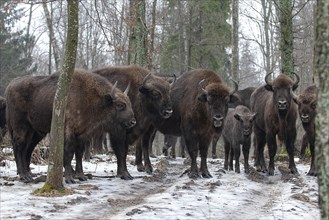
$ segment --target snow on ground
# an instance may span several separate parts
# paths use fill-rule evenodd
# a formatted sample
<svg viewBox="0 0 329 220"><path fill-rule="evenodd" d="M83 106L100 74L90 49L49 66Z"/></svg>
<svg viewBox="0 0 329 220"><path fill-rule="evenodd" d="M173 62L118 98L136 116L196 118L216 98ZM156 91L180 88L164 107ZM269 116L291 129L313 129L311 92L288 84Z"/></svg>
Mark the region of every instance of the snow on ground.
<svg viewBox="0 0 329 220"><path fill-rule="evenodd" d="M90 173L93 177L87 181L65 186L73 190L74 194L61 197L43 197L31 195L32 191L43 186L44 182L36 183L22 183L17 180L15 161L5 160L5 166L0 168L1 201L0 212L1 219L113 219L227 219L290 219L320 219L320 212L317 204L318 194L317 178L304 175L309 168L309 164L296 163L300 174L295 176L288 173L285 164L276 163L277 168L274 176L270 177L252 170L249 175L245 174L242 167L242 173L238 174L232 171L227 172L223 171L223 159L208 159L208 167L214 178L208 179L201 178L193 180L188 177L185 171L189 168L183 158L171 159L161 156L152 159L154 170L152 175L138 172L133 164L134 156L128 156L128 170L135 178L129 181L115 178L116 170L116 161L114 156L104 155L96 155L90 162L83 162L85 175ZM31 165L33 173L40 175L46 173L47 165Z"/></svg>

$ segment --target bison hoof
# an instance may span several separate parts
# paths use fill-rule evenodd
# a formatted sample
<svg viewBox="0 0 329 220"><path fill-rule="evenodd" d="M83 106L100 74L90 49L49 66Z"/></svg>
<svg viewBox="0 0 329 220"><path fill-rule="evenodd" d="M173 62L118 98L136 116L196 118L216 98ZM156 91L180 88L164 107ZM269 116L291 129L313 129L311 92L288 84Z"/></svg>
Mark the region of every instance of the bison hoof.
<svg viewBox="0 0 329 220"><path fill-rule="evenodd" d="M192 172L189 174L189 178L194 179L195 179L199 178L199 174L195 172Z"/></svg>
<svg viewBox="0 0 329 220"><path fill-rule="evenodd" d="M235 170L236 173L240 173L240 170Z"/></svg>
<svg viewBox="0 0 329 220"><path fill-rule="evenodd" d="M146 167L145 170L147 174L152 174L153 170L153 168L151 167Z"/></svg>
<svg viewBox="0 0 329 220"><path fill-rule="evenodd" d="M291 167L293 168L290 168L291 173L294 174L298 174L298 171L296 167Z"/></svg>
<svg viewBox="0 0 329 220"><path fill-rule="evenodd" d="M212 159L217 159L217 155L212 155Z"/></svg>
<svg viewBox="0 0 329 220"><path fill-rule="evenodd" d="M33 178L31 176L27 175L25 176L21 176L20 179L22 182L27 183L34 181L33 180Z"/></svg>
<svg viewBox="0 0 329 220"><path fill-rule="evenodd" d="M204 178L212 178L212 175L209 173L203 173L202 176Z"/></svg>
<svg viewBox="0 0 329 220"><path fill-rule="evenodd" d="M76 183L74 179L72 178L65 178L65 182L68 184L75 184Z"/></svg>
<svg viewBox="0 0 329 220"><path fill-rule="evenodd" d="M124 180L131 180L134 178L132 176L128 175L122 175L120 178Z"/></svg>
<svg viewBox="0 0 329 220"><path fill-rule="evenodd" d="M85 176L80 176L77 178L81 181L87 181L87 177Z"/></svg>
<svg viewBox="0 0 329 220"><path fill-rule="evenodd" d="M272 169L270 168L268 172L269 177L270 176L273 176L274 174L274 169Z"/></svg>
<svg viewBox="0 0 329 220"><path fill-rule="evenodd" d="M142 165L137 165L137 170L140 172L145 172L145 167Z"/></svg>

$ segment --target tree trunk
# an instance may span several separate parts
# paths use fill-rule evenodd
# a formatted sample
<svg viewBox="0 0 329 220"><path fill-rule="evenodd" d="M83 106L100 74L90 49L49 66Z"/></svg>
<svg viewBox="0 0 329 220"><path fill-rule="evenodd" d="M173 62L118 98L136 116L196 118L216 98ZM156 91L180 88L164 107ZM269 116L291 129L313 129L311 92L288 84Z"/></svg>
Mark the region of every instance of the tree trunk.
<svg viewBox="0 0 329 220"><path fill-rule="evenodd" d="M239 78L239 47L238 42L239 44L238 38L239 38L238 34L239 18L239 0L232 0L232 75L233 79L238 80Z"/></svg>
<svg viewBox="0 0 329 220"><path fill-rule="evenodd" d="M55 36L52 24L52 17L49 12L47 6L47 2L44 0L42 2L42 4L44 11L46 19L48 30L49 30L50 46L52 46L54 55L55 64L56 72L59 68L59 49L57 41L55 37ZM48 64L51 65L51 63ZM52 72L48 73L51 74L51 73Z"/></svg>
<svg viewBox="0 0 329 220"><path fill-rule="evenodd" d="M322 0L318 0L317 3L315 43L315 54L316 60L315 67L319 80L319 84L318 101L316 123L316 139L315 158L318 175L319 193L319 204L321 212L321 219L329 219L329 134L329 111L328 107L329 103L329 70L328 66L329 62L329 1Z"/></svg>
<svg viewBox="0 0 329 220"><path fill-rule="evenodd" d="M59 190L63 189L63 163L64 141L65 114L65 110L67 103L67 99L68 95L69 87L73 73L76 60L78 37L78 0L67 0L68 20L68 28L64 60L63 64L60 71L60 75L57 86L57 89L54 100L51 128L50 135L50 149L48 167L48 172L47 179L45 184L44 189L54 189Z"/></svg>
<svg viewBox="0 0 329 220"><path fill-rule="evenodd" d="M281 63L281 73L284 74L291 76L293 75L292 72L294 72L293 50L293 40L292 19L292 1L290 0L279 0L279 5L278 7L280 23L280 41Z"/></svg>

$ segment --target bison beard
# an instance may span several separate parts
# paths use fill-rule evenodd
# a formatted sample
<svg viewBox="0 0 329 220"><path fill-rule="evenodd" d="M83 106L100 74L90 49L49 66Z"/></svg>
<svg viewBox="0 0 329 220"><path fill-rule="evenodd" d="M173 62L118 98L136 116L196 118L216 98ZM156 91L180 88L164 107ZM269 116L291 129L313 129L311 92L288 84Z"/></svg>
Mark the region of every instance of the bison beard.
<svg viewBox="0 0 329 220"><path fill-rule="evenodd" d="M117 157L117 175L123 179L129 180L133 178L128 172L126 164L126 159L129 145L137 144L136 149L140 147L140 144L145 140L142 139L144 133L148 132L152 121L168 119L171 116L172 110L169 94L170 86L169 82L162 78L149 73L149 71L137 65L132 65L128 66L118 66L106 67L92 71L102 76L112 82L118 81L118 88L123 88L129 82L131 82L131 87L128 95L132 103L132 107L136 117L137 124L132 128L127 130L123 129L115 129L110 131L110 137L111 145ZM139 169L145 169L149 172L152 172L152 166L140 168ZM136 158L139 157L137 151Z"/></svg>
<svg viewBox="0 0 329 220"><path fill-rule="evenodd" d="M65 181L68 183L74 183L74 177L78 178L83 181L87 178L83 175L82 163L82 157L84 150L84 143L97 132L102 132L111 130L117 127L124 129L131 127L136 123L129 99L125 93L118 89L101 76L77 69L74 72L68 96L68 102L65 114L65 140L64 155ZM6 90L6 94L7 106L6 111L8 128L12 141L17 169L18 174L23 181L32 181L32 174L29 166L32 152L38 143L50 130L53 101L56 90L59 74L55 74L48 76L27 76L14 79L8 86ZM76 159L76 168L75 173L71 165L71 161L75 153Z"/></svg>
<svg viewBox="0 0 329 220"><path fill-rule="evenodd" d="M212 138L215 133L221 133L223 122L228 110L228 103L232 97L232 93L230 93L228 87L224 84L220 78L215 72L207 70L194 70L183 74L178 78L171 89L171 97L173 108L173 115L167 119L153 120L153 126L163 134L168 135L182 136L185 141L187 149L191 158L191 167L189 175L191 179L199 177L199 172L196 160L199 151L201 158L200 172L203 177L208 178L212 177L207 168L207 156L208 148ZM142 144L144 157L144 162L146 166L151 166L148 156L148 147L151 131L144 135Z"/></svg>
<svg viewBox="0 0 329 220"><path fill-rule="evenodd" d="M251 96L250 100L251 110L257 114L255 118L254 127L254 133L257 145L256 148L256 160L255 165L258 171L267 171L263 152L266 142L269 150L269 159L270 157L268 172L269 175L274 175L274 158L277 150L276 135L278 135L280 139L284 141L289 157L289 168L293 174L298 173L294 160L294 146L296 138L296 130L297 108L292 99L293 93L292 93L298 86L299 80L299 76L295 73L296 79L295 83L285 75L280 75L271 82L268 79L271 73L268 73L265 78L266 85L256 89Z"/></svg>

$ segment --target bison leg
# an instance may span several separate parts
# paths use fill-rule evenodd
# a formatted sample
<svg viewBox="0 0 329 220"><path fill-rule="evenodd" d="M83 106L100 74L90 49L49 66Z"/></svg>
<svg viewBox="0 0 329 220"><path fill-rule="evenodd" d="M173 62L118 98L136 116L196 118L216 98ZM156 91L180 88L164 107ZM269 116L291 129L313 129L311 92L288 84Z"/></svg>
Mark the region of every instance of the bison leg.
<svg viewBox="0 0 329 220"><path fill-rule="evenodd" d="M269 162L268 175L272 176L273 174L274 176L274 169L275 171L274 162L274 158L276 154L277 151L276 136L275 134L267 134L267 140L269 155Z"/></svg>
<svg viewBox="0 0 329 220"><path fill-rule="evenodd" d="M254 126L255 138L256 145L255 149L256 153L255 164L256 170L259 172L266 172L267 170L264 155L264 147L266 143L266 139L265 138L266 134L256 126Z"/></svg>
<svg viewBox="0 0 329 220"><path fill-rule="evenodd" d="M185 158L185 154L186 146L185 141L183 137L180 137L180 142L181 156L183 158Z"/></svg>
<svg viewBox="0 0 329 220"><path fill-rule="evenodd" d="M217 158L216 150L217 146L217 143L220 137L220 135L215 134L212 140L212 158L215 159Z"/></svg>
<svg viewBox="0 0 329 220"><path fill-rule="evenodd" d="M71 163L72 162L75 150L75 143L72 142L67 140L64 147L64 167L65 171L64 172L65 182L68 184L72 184L76 183L74 179L74 171L72 166Z"/></svg>
<svg viewBox="0 0 329 220"><path fill-rule="evenodd" d="M295 147L294 145L296 137L296 130L292 130L294 131L288 131L288 135L289 134L285 143L286 144L286 148L289 158L289 168L292 174L298 174L298 171L295 164L294 157L294 153Z"/></svg>
<svg viewBox="0 0 329 220"><path fill-rule="evenodd" d="M302 141L300 155L300 159L303 160L305 159L306 147L307 149L308 143L308 137L306 133L303 135Z"/></svg>
<svg viewBox="0 0 329 220"><path fill-rule="evenodd" d="M201 140L199 143L199 147L200 155L201 159L200 170L202 177L207 178L212 178L212 176L209 171L207 165L207 159L208 149L210 142L210 141L205 140Z"/></svg>
<svg viewBox="0 0 329 220"><path fill-rule="evenodd" d="M33 179L29 171L28 163L27 159L28 145L29 140L31 140L31 135L27 130L26 126L22 126L22 129L15 129L11 134L14 153L16 163L17 167L17 172L20 177L20 179L24 182L31 182Z"/></svg>
<svg viewBox="0 0 329 220"><path fill-rule="evenodd" d="M232 144L232 149L230 150L234 152L235 164L235 171L236 173L240 173L240 161L239 163L240 155L240 144L236 143Z"/></svg>
<svg viewBox="0 0 329 220"><path fill-rule="evenodd" d="M232 147L233 146L230 146L229 157L229 171L233 171L233 165L234 155L234 151Z"/></svg>
<svg viewBox="0 0 329 220"><path fill-rule="evenodd" d="M127 169L126 160L128 152L129 145L126 142L126 134L123 130L123 132L121 132L121 136L115 135L111 135L110 133L111 145L113 150L117 158L117 176L125 180L132 180L133 178L130 174Z"/></svg>
<svg viewBox="0 0 329 220"><path fill-rule="evenodd" d="M135 163L137 167L137 170L140 172L144 172L145 170L145 168L142 161L143 155L142 145L142 141L140 138L137 142L136 146L135 155Z"/></svg>
<svg viewBox="0 0 329 220"><path fill-rule="evenodd" d="M248 144L243 144L243 149L242 147L244 158L244 167L245 173L249 173L249 161L248 163L249 159L250 145L250 140Z"/></svg>
<svg viewBox="0 0 329 220"><path fill-rule="evenodd" d="M24 166L27 168L27 171L31 176L32 179L32 173L30 169L30 164L32 156L32 154L36 146L44 137L45 136L40 135L36 132L34 132L33 136L32 134L32 139L29 143L27 147L26 162L28 163Z"/></svg>
<svg viewBox="0 0 329 220"><path fill-rule="evenodd" d="M198 170L197 162L196 160L198 152L198 149L196 141L189 140L185 138L186 146L191 159L191 167L189 175L190 178L195 179L199 177Z"/></svg>
<svg viewBox="0 0 329 220"><path fill-rule="evenodd" d="M224 169L227 170L228 170L229 159L230 151L230 144L225 138L224 141L224 158L225 156L224 163Z"/></svg>
<svg viewBox="0 0 329 220"><path fill-rule="evenodd" d="M316 167L314 163L315 157L314 150L315 152L315 139L313 138L314 139L310 141L310 145L311 157L311 162L310 169L307 174L308 175L313 176L317 176L317 174Z"/></svg>
<svg viewBox="0 0 329 220"><path fill-rule="evenodd" d="M84 143L82 143L80 142L76 147L75 151L76 161L76 167L75 178L77 178L81 181L87 181L87 177L84 175L83 171L82 160L84 152L84 147L85 147Z"/></svg>

